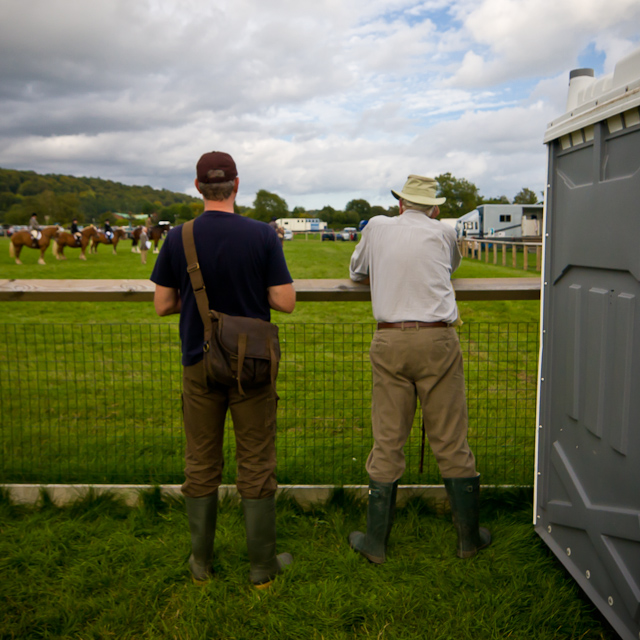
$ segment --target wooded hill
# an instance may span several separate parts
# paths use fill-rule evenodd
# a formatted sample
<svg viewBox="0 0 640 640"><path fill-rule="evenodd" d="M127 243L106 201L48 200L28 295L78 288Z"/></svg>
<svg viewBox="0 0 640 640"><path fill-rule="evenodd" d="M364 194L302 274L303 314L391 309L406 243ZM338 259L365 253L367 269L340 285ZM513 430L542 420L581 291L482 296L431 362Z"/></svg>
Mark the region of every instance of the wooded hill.
<svg viewBox="0 0 640 640"><path fill-rule="evenodd" d="M41 224L56 223L66 225L76 216L80 223L101 223L106 219L119 224L113 213L152 215L155 221L166 220L173 224L191 219L204 210L202 200L182 193L154 189L148 186L131 186L98 178L85 178L53 174L41 175L31 171L22 171L0 168L0 223L4 226L27 223L32 213L37 213ZM301 207L295 207L290 211L286 201L277 194L261 189L257 193L252 207L236 205L236 211L242 215L269 222L273 218L317 216L332 227L355 226L359 221L378 215L397 215L398 209L395 203L387 208L369 204L364 198L348 201L343 212L328 205L319 210L307 211ZM438 195L448 199L441 207L441 217L457 218L484 203L510 204L510 200L505 195L494 198L487 198L481 195L477 186L465 179L459 179L448 173L434 177L438 184ZM539 200L532 190L523 188L513 199L513 203L534 204Z"/></svg>
<svg viewBox="0 0 640 640"><path fill-rule="evenodd" d="M202 201L182 193L173 192L165 189L159 190L146 186L130 186L117 182L90 177L80 177L52 174L42 175L32 171L23 171L0 168L0 223L4 225L26 224L33 212L37 213L40 224L55 223L66 225L76 216L81 223L102 222L108 218L115 222L113 213L138 214L156 214L157 219L173 221L177 218L191 218L203 209Z"/></svg>

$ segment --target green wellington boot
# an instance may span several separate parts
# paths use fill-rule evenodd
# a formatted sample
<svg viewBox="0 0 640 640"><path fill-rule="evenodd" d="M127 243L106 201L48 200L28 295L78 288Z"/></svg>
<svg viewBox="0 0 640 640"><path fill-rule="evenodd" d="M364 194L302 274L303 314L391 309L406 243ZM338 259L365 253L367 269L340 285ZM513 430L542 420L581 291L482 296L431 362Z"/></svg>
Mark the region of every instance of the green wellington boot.
<svg viewBox="0 0 640 640"><path fill-rule="evenodd" d="M213 574L212 566L217 515L218 494L217 489L214 494L200 498L185 497L186 506L191 536L191 545L192 551L188 562L193 580L196 584L205 582L211 578Z"/></svg>
<svg viewBox="0 0 640 640"><path fill-rule="evenodd" d="M480 474L475 477L469 478L445 478L444 483L449 499L453 522L456 529L458 538L457 547L457 557L466 559L474 556L478 551L487 547L491 542L491 535L488 529L479 526L479 500Z"/></svg>
<svg viewBox="0 0 640 640"><path fill-rule="evenodd" d="M260 499L242 499L244 513L247 544L250 566L250 580L257 589L264 589L269 587L273 579L288 565L292 564L294 558L288 553L276 554L276 528L275 496Z"/></svg>
<svg viewBox="0 0 640 640"><path fill-rule="evenodd" d="M367 516L367 534L357 531L352 532L349 536L349 543L352 548L373 563L382 565L386 560L386 550L395 514L395 508L398 482L390 483L383 483L370 480Z"/></svg>

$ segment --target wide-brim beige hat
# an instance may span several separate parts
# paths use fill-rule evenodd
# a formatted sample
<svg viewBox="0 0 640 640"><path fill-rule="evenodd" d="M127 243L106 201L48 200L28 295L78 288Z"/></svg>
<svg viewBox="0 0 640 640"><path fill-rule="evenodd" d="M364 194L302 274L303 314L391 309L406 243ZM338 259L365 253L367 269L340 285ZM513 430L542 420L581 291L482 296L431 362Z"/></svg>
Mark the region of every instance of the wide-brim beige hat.
<svg viewBox="0 0 640 640"><path fill-rule="evenodd" d="M412 174L408 178L401 192L391 190L391 192L396 199L401 199L418 204L431 206L444 204L446 197L436 197L438 185L436 179Z"/></svg>

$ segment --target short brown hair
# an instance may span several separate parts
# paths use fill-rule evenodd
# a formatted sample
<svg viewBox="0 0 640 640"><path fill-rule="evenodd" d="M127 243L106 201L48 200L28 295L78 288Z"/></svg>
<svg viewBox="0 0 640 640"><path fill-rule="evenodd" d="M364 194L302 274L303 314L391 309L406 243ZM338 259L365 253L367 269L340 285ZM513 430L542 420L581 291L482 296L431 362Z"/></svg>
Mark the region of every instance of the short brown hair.
<svg viewBox="0 0 640 640"><path fill-rule="evenodd" d="M233 192L235 184L235 180L219 183L206 183L198 182L200 192L206 200L215 201L223 201L228 199Z"/></svg>

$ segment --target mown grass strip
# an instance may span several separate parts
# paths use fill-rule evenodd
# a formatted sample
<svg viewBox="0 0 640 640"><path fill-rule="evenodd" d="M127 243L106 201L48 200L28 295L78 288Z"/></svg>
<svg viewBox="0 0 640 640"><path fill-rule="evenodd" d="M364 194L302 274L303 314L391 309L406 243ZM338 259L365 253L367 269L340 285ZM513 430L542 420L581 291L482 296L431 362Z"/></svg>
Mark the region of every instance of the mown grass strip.
<svg viewBox="0 0 640 640"><path fill-rule="evenodd" d="M327 503L306 512L289 500L277 501L278 549L292 552L296 562L266 593L250 588L241 507L230 499L221 503L216 542L215 577L206 587L196 587L189 579L186 562L189 552L188 526L182 502L162 500L157 492L146 493L140 507L130 509L110 496L91 497L61 509L45 499L38 509L12 505L4 496L0 498L0 559L3 638L137 638L331 639L364 638L408 639L511 638L613 640L617 637L533 532L530 522L531 494L525 491L484 492L482 521L493 530L494 544L473 559L464 562L454 557L455 535L448 515L440 514L425 501L415 500L399 510L390 543L388 563L376 568L349 549L346 540L349 531L364 525L365 509L340 491Z"/></svg>

